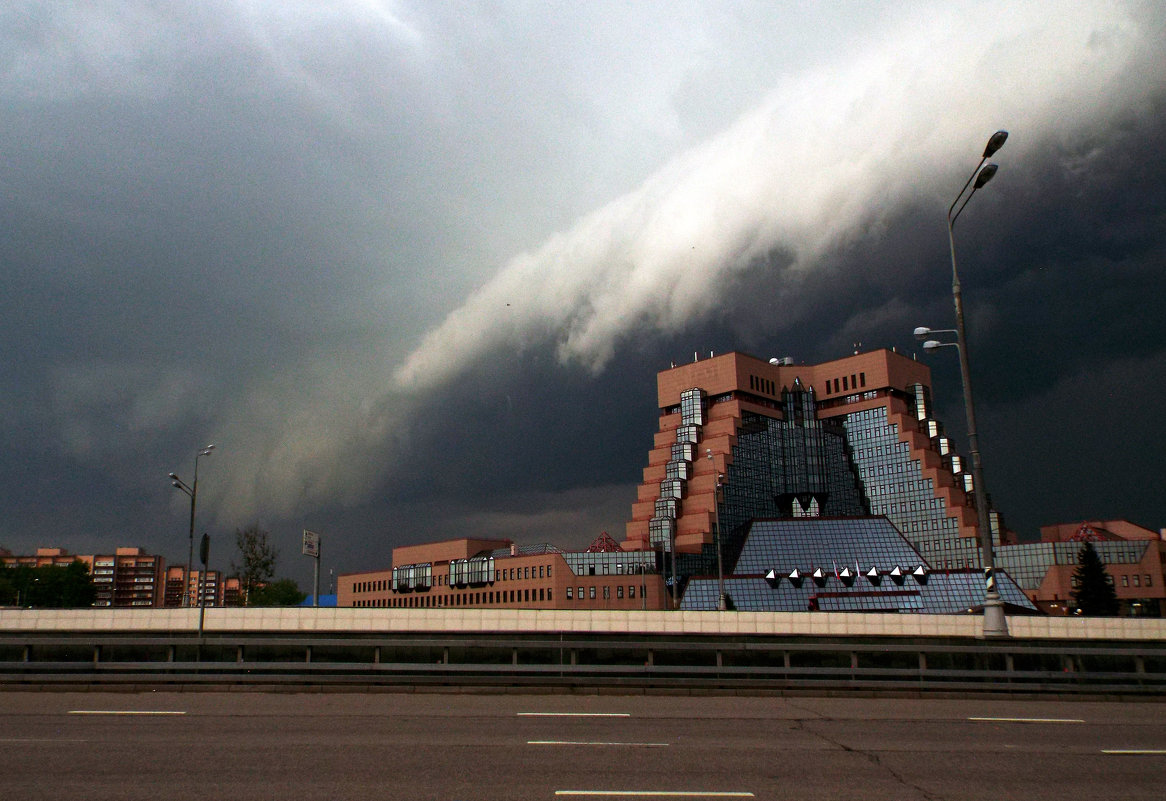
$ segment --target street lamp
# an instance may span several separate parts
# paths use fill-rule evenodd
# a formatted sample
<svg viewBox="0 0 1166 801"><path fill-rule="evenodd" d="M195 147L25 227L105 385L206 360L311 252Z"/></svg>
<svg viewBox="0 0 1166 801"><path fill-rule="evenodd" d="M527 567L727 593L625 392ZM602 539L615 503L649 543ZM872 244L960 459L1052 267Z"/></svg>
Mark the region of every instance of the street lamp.
<svg viewBox="0 0 1166 801"><path fill-rule="evenodd" d="M923 326L914 330L915 339L924 340L924 350L933 350L946 346L956 346L959 355L973 483L986 592L984 607L983 636L988 637L1005 637L1009 635L1003 604L997 589L994 573L994 554L986 491L976 428L960 281L958 275L953 231L956 220L974 194L991 180L998 168L996 164L984 162L1006 142L1008 132L1000 130L993 134L988 141L981 159L949 208L947 215L947 223L952 266L952 290L957 328L933 331ZM934 333L956 333L956 342L952 343L929 338Z"/></svg>
<svg viewBox="0 0 1166 801"><path fill-rule="evenodd" d="M718 580L718 611L726 611L727 607L724 580L721 538L721 529L719 519L719 509L720 495L724 480L724 474L717 473L714 494L715 528L715 544L717 552ZM711 464L713 460L713 453L711 449L706 449L706 454Z"/></svg>
<svg viewBox="0 0 1166 801"><path fill-rule="evenodd" d="M198 482L198 461L201 456L210 455L215 448L215 444L210 444L196 454L194 464L194 473L193 482L189 485L183 481L174 472L167 474L171 480L172 486L186 494L190 497L189 545L188 561L184 578L183 593L183 606L190 606L189 585L192 572L193 556L193 538L195 523L196 506Z"/></svg>

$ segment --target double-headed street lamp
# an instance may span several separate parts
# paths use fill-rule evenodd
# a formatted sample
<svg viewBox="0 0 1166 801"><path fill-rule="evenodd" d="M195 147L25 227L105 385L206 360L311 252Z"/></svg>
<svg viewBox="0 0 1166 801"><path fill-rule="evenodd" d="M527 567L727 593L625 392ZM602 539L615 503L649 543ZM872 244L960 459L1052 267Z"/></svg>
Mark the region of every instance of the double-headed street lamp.
<svg viewBox="0 0 1166 801"><path fill-rule="evenodd" d="M952 290L957 328L934 330L924 327L915 328L915 339L924 340L923 348L928 351L947 346L955 346L959 354L975 501L980 539L986 593L984 607L983 636L988 637L1005 637L1009 634L1002 601L997 590L994 574L994 554L991 528L976 427L960 283L958 275L953 229L956 220L974 194L991 180L998 168L994 163L984 164L1006 141L1008 133L1001 130L993 134L988 141L981 160L949 208L947 219L952 266ZM931 338L932 334L955 333L957 342L944 342Z"/></svg>
<svg viewBox="0 0 1166 801"><path fill-rule="evenodd" d="M171 480L172 486L190 496L189 551L183 589L183 606L190 606L189 585L192 573L193 557L193 538L195 527L195 522L198 480L198 461L201 456L210 455L215 448L215 444L210 444L196 454L194 464L193 482L189 485L183 481L173 472L168 474Z"/></svg>

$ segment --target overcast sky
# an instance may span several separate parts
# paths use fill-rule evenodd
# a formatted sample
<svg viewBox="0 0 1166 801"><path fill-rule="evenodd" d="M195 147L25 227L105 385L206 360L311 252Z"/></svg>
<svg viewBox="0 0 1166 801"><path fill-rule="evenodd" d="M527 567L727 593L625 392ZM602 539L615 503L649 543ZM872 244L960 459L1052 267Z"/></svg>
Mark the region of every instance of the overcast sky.
<svg viewBox="0 0 1166 801"><path fill-rule="evenodd" d="M32 1L0 8L0 430L0 545L18 553L49 544L86 554L132 544L185 561L189 504L165 475L191 476L199 446L219 446L199 463L199 527L212 535L212 561L227 567L235 529L258 521L283 551L279 571L306 582L311 566L298 552L303 527L323 533L325 571L387 567L393 545L472 534L584 547L604 529L620 540L656 425L654 372L697 352L738 350L810 363L884 346L914 352L914 326L951 327L950 266L944 214L995 129L1010 130L997 176L960 218L957 234L987 484L1010 526L1031 539L1041 524L1121 516L1155 529L1166 526L1166 321L1166 10L1159 2L524 2L452 3L361 0ZM962 440L963 411L954 353L929 354L940 418Z"/></svg>

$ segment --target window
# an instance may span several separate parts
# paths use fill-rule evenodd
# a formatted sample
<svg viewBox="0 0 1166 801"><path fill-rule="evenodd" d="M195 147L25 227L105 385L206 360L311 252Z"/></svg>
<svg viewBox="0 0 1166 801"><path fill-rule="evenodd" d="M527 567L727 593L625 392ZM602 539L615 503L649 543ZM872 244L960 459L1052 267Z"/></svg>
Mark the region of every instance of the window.
<svg viewBox="0 0 1166 801"><path fill-rule="evenodd" d="M1149 587L1153 586L1152 583L1152 579L1150 574L1146 574L1144 577L1144 586Z"/></svg>
<svg viewBox="0 0 1166 801"><path fill-rule="evenodd" d="M1133 584L1136 588L1140 586L1140 576L1136 574L1134 575L1133 576Z"/></svg>
<svg viewBox="0 0 1166 801"><path fill-rule="evenodd" d="M610 586L603 586L603 598L606 600L610 599L611 595L610 590Z"/></svg>
<svg viewBox="0 0 1166 801"><path fill-rule="evenodd" d="M632 599L636 598L636 590L635 585L628 585L628 597Z"/></svg>
<svg viewBox="0 0 1166 801"><path fill-rule="evenodd" d="M578 585L578 596L577 596L579 600L583 600L584 598L584 587L580 585L579 587Z"/></svg>
<svg viewBox="0 0 1166 801"><path fill-rule="evenodd" d="M545 599L545 592L544 588L540 588L538 591L538 600L540 601L544 601Z"/></svg>
<svg viewBox="0 0 1166 801"><path fill-rule="evenodd" d="M1122 585L1124 587L1128 587L1129 585L1129 578L1126 574L1121 577Z"/></svg>
<svg viewBox="0 0 1166 801"><path fill-rule="evenodd" d="M593 585L589 587L589 599L596 599L596 587Z"/></svg>
<svg viewBox="0 0 1166 801"><path fill-rule="evenodd" d="M552 566L547 564L546 569L546 575L549 579L552 575Z"/></svg>
<svg viewBox="0 0 1166 801"><path fill-rule="evenodd" d="M539 578L543 578L544 576L544 566L540 565L539 568Z"/></svg>
<svg viewBox="0 0 1166 801"><path fill-rule="evenodd" d="M694 388L681 392L681 412L683 425L703 425L705 421L706 395L702 389Z"/></svg>
<svg viewBox="0 0 1166 801"><path fill-rule="evenodd" d="M572 600L572 587L568 586L566 589L566 599L568 600Z"/></svg>
<svg viewBox="0 0 1166 801"><path fill-rule="evenodd" d="M617 599L624 599L624 587L620 584L617 588Z"/></svg>

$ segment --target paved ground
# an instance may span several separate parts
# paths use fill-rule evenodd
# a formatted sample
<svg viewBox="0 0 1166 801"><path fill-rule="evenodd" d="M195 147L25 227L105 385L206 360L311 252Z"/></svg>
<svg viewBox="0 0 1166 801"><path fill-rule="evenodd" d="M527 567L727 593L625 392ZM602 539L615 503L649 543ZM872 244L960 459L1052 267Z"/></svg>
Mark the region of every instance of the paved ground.
<svg viewBox="0 0 1166 801"><path fill-rule="evenodd" d="M956 800L1032 801L1107 798L1160 800L1166 796L1166 703L627 696L194 693L38 693L0 692L0 799L271 799L496 801L503 799L695 798Z"/></svg>

